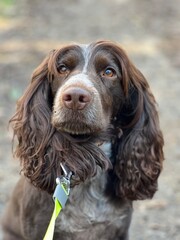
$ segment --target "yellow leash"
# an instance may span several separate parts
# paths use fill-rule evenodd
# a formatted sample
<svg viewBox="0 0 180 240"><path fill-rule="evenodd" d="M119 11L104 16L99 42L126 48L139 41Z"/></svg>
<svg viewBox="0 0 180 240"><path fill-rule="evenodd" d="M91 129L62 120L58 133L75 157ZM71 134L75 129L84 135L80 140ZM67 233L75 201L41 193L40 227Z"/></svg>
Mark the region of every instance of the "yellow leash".
<svg viewBox="0 0 180 240"><path fill-rule="evenodd" d="M67 172L64 166L61 163L61 166L63 170L65 176L58 178L56 180L57 185L53 196L54 202L54 209L50 222L43 240L53 240L54 231L55 227L55 222L61 210L64 208L68 198L70 191L70 180L72 173L73 172L69 172L69 175Z"/></svg>
<svg viewBox="0 0 180 240"><path fill-rule="evenodd" d="M56 218L57 218L62 208L57 198L55 200L55 204L53 213L48 227L45 235L43 239L44 240L53 240L54 231Z"/></svg>

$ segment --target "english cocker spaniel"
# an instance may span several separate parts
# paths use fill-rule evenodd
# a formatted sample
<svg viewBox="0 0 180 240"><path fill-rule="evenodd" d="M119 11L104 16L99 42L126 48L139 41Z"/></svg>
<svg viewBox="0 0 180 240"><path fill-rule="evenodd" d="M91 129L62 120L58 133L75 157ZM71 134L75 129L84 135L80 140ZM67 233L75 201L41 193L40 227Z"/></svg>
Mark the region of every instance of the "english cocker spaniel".
<svg viewBox="0 0 180 240"><path fill-rule="evenodd" d="M129 59L124 50L115 43L107 41L100 41L87 45L69 45L50 52L49 54L33 73L31 82L24 94L17 103L17 110L10 122L18 141L15 155L20 159L23 175L16 186L13 194L3 218L4 240L42 240L53 212L53 204L52 195L56 186L56 177L63 174L60 162L73 173L71 181L71 191L67 204L58 217L55 228L54 239L67 240L127 240L132 211L132 200L152 198L157 189L157 180L162 168L163 154L163 137L160 129L155 99L145 78Z"/></svg>

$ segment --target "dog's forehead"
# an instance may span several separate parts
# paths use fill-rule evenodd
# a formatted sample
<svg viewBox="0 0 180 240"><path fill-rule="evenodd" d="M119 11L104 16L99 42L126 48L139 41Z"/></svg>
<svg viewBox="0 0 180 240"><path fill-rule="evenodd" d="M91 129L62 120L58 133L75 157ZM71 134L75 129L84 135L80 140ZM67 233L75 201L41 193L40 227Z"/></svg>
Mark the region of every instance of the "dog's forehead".
<svg viewBox="0 0 180 240"><path fill-rule="evenodd" d="M84 60L84 64L83 71L81 72L86 73L87 71L87 67L89 63L89 61L92 55L92 50L90 46L90 44L81 44L80 46L85 62Z"/></svg>
<svg viewBox="0 0 180 240"><path fill-rule="evenodd" d="M112 53L110 49L111 48L106 48L106 44L99 46L95 44L91 43L92 44L80 44L79 46L81 50L84 60L84 65L83 72L86 72L89 64L92 64L94 61L96 56L98 56L98 59L105 59L109 61L112 58L110 57Z"/></svg>
<svg viewBox="0 0 180 240"><path fill-rule="evenodd" d="M82 64L83 62L83 68L82 73L88 74L87 73L88 69L96 63L98 62L99 67L101 62L104 65L111 61L112 62L114 58L113 49L113 45L111 46L110 44L104 43L99 44L95 42L87 44L77 44L75 43L71 45L68 45L62 48L60 52L62 57L72 57L74 56L80 60L76 61Z"/></svg>
<svg viewBox="0 0 180 240"><path fill-rule="evenodd" d="M63 46L60 50L63 54L67 54L70 52L67 50L75 50L75 52L81 52L81 56L83 56L83 57L86 61L90 59L91 57L91 56L95 55L99 53L103 55L101 56L106 56L113 53L112 49L113 47L110 48L109 45L107 48L107 45L105 43L100 45L100 46L96 43L83 44L79 44L73 43L75 44Z"/></svg>
<svg viewBox="0 0 180 240"><path fill-rule="evenodd" d="M61 57L62 56L69 55L70 53L70 56L73 56L73 50L75 55L77 53L79 52L81 54L78 56L82 56L85 59L89 58L89 57L92 53L92 48L91 44L79 44L73 43L75 44L66 45L62 46L58 51L59 51Z"/></svg>
<svg viewBox="0 0 180 240"><path fill-rule="evenodd" d="M90 48L90 44L83 44L79 45L81 49L83 55L85 59L89 58L92 53L92 50Z"/></svg>
<svg viewBox="0 0 180 240"><path fill-rule="evenodd" d="M79 47L80 47L83 54L84 58L91 58L89 57L96 53L101 52L99 51L105 50L105 45L104 45L99 48L98 48L96 44L90 43L92 44L80 44ZM106 50L107 52L107 49Z"/></svg>
<svg viewBox="0 0 180 240"><path fill-rule="evenodd" d="M111 59L112 57L115 58L116 54L115 45L111 44L103 43L104 44L92 43L90 44L83 44L79 45L80 48L84 58L87 60L90 60L92 56L97 57L98 55L98 59L102 57L102 58Z"/></svg>
<svg viewBox="0 0 180 240"><path fill-rule="evenodd" d="M79 44L79 47L85 52L89 49L90 45L91 44Z"/></svg>

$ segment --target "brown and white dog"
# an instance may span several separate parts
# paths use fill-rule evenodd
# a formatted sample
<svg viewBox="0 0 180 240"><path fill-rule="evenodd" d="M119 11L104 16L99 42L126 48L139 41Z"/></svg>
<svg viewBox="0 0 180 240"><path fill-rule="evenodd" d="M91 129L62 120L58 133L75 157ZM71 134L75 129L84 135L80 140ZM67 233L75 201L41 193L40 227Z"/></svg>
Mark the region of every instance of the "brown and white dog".
<svg viewBox="0 0 180 240"><path fill-rule="evenodd" d="M158 116L153 95L146 80L142 74L132 63L122 48L116 44L108 41L101 41L86 45L75 45L65 46L50 53L33 73L32 80L26 91L17 103L17 112L10 121L18 141L16 155L20 160L24 175L20 178L3 218L4 240L38 240L43 239L53 210L52 194L56 185L56 177L62 175L61 162L73 173L70 196L65 208L60 214L56 223L54 239L67 240L123 240L128 239L128 230L131 218L133 200L152 198L157 189L157 180L162 168L163 154L163 138L159 126Z"/></svg>

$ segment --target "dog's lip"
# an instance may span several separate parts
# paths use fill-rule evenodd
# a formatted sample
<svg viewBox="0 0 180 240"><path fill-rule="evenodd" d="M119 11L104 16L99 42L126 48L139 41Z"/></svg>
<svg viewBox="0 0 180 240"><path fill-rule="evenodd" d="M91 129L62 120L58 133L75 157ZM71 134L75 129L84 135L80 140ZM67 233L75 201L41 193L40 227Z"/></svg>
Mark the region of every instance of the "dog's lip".
<svg viewBox="0 0 180 240"><path fill-rule="evenodd" d="M87 141L92 137L91 134L87 133L79 133L69 132L63 131L63 132L68 139L75 142L85 142Z"/></svg>
<svg viewBox="0 0 180 240"><path fill-rule="evenodd" d="M78 141L84 141L88 140L91 136L90 134L69 134L72 138Z"/></svg>
<svg viewBox="0 0 180 240"><path fill-rule="evenodd" d="M68 125L66 126L62 126L58 129L60 130L61 130L61 131L74 136L86 135L90 135L92 134L92 130L86 126L87 127L82 127L80 128L79 126L79 130L77 127L71 127L73 126L69 127Z"/></svg>
<svg viewBox="0 0 180 240"><path fill-rule="evenodd" d="M61 131L67 138L76 142L84 142L88 140L92 137L93 133L89 130L91 129L84 129L83 131L73 130L68 128L64 128L62 129L61 130Z"/></svg>

